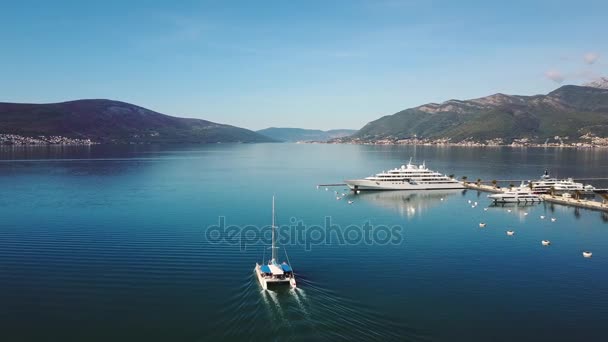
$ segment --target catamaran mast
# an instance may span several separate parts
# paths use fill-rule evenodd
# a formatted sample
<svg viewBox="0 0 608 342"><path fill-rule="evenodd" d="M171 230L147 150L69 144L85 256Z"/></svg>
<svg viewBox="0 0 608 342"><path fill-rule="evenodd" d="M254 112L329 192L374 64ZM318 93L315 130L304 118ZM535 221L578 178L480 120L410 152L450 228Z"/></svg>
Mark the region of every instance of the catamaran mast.
<svg viewBox="0 0 608 342"><path fill-rule="evenodd" d="M275 223L275 198L273 195L272 200L272 248L272 257L271 261L274 262L276 261L276 251L277 247L275 247L275 232L276 228Z"/></svg>

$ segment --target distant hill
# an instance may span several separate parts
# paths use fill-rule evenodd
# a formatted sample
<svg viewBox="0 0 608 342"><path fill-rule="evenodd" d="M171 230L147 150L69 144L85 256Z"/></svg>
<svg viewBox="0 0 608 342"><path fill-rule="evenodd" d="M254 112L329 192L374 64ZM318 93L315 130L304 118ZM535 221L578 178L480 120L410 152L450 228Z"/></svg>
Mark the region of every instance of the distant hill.
<svg viewBox="0 0 608 342"><path fill-rule="evenodd" d="M179 118L159 113L134 105L118 101L95 99L48 104L32 104L0 103L0 134L17 134L25 136L54 135L83 139L87 138L100 143L207 143L230 142L267 142L273 140L246 129L198 119Z"/></svg>
<svg viewBox="0 0 608 342"><path fill-rule="evenodd" d="M588 133L608 138L608 89L593 87L566 85L559 88L546 95L524 96L497 94L481 98L463 101L459 100L450 100L440 104L432 103L404 110L392 115L385 116L369 123L356 133L341 141L370 141L389 138L395 139L420 138L434 139L447 138L454 142L462 141L468 139L476 141L499 138L508 141L518 138L527 138L533 141L542 142L555 136L566 137L575 140Z"/></svg>
<svg viewBox="0 0 608 342"><path fill-rule="evenodd" d="M582 85L584 86L598 88L604 89L608 89L608 77L601 77L593 81L592 81Z"/></svg>
<svg viewBox="0 0 608 342"><path fill-rule="evenodd" d="M344 129L338 129L325 131L319 130L295 128L278 128L272 127L256 131L257 133L278 141L288 142L309 141L317 141L322 142L330 140L330 139L346 137L356 132L356 130Z"/></svg>

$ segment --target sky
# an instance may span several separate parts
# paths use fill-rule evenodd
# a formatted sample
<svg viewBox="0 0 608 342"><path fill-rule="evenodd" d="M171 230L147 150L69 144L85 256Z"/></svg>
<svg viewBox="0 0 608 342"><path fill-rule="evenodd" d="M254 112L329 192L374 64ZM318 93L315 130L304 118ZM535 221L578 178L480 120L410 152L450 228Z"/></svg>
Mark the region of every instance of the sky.
<svg viewBox="0 0 608 342"><path fill-rule="evenodd" d="M104 98L128 102L169 115L199 118L257 130L268 127L294 127L324 129L346 128L357 129L376 118L430 102L481 97L497 93L528 95L546 93L564 84L580 84L599 76L608 76L608 1L421 1L378 0L318 1L154 1L0 1L0 102L48 103L87 98Z"/></svg>

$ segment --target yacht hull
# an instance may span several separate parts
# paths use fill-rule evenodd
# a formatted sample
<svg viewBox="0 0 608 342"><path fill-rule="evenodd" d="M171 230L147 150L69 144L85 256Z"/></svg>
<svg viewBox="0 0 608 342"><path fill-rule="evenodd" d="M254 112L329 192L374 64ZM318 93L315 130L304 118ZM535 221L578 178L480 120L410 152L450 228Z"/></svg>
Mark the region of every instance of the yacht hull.
<svg viewBox="0 0 608 342"><path fill-rule="evenodd" d="M353 191L376 190L430 190L453 189L465 189L464 185L460 182L448 183L424 183L414 184L407 182L402 182L378 181L363 179L359 179L357 180L345 180L346 185Z"/></svg>

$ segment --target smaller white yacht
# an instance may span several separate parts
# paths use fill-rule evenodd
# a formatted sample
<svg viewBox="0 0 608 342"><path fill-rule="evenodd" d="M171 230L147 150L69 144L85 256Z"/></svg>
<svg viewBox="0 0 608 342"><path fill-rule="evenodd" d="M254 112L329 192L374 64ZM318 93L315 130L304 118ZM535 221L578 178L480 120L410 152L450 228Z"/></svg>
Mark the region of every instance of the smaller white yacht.
<svg viewBox="0 0 608 342"><path fill-rule="evenodd" d="M523 186L513 190L495 194L489 195L487 196L496 203L532 203L544 201L538 194L532 192L529 188Z"/></svg>
<svg viewBox="0 0 608 342"><path fill-rule="evenodd" d="M296 287L296 282L293 270L289 264L285 261L280 264L277 260L277 249L280 247L276 247L276 229L275 220L274 195L272 201L272 235L271 258L266 264L259 265L261 264L256 263L254 271L263 289L267 290L269 286L280 285L289 285L294 288Z"/></svg>
<svg viewBox="0 0 608 342"><path fill-rule="evenodd" d="M558 194L578 192L582 194L592 194L595 189L592 185L585 185L582 183L575 182L572 178L562 179L553 178L549 174L546 169L545 172L538 181L530 181L529 185L533 192L538 193L552 193Z"/></svg>

